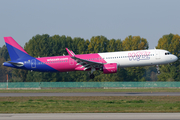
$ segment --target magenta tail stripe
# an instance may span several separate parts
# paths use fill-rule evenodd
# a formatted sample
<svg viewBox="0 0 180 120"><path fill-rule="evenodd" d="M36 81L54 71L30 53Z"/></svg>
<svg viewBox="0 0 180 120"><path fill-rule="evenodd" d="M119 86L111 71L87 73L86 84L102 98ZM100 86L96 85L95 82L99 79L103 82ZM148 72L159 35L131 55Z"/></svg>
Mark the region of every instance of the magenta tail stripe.
<svg viewBox="0 0 180 120"><path fill-rule="evenodd" d="M28 54L15 40L11 37L4 37L5 43L6 43L14 47L27 54Z"/></svg>

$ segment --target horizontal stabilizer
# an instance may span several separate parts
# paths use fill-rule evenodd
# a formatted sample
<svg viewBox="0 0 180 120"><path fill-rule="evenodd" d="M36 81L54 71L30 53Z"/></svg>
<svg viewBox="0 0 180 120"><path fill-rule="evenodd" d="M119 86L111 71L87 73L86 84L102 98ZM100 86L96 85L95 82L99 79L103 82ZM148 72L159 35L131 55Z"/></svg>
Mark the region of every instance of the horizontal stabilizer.
<svg viewBox="0 0 180 120"><path fill-rule="evenodd" d="M22 62L15 62L9 61L6 63L9 63L18 67L21 67L25 64Z"/></svg>

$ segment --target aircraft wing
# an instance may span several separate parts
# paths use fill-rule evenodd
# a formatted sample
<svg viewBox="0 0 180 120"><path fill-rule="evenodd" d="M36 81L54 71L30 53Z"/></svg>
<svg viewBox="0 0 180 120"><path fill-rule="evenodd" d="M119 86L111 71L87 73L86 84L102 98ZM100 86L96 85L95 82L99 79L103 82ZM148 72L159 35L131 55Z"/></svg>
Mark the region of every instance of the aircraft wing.
<svg viewBox="0 0 180 120"><path fill-rule="evenodd" d="M81 69L82 68L84 68L84 70L94 67L92 68L101 68L102 67L104 63L97 62L91 61L90 61L76 57L77 56L72 56L71 58L75 60L76 60L77 64L78 65L82 65Z"/></svg>
<svg viewBox="0 0 180 120"><path fill-rule="evenodd" d="M85 68L82 70L85 70L93 67L94 68L101 68L102 67L104 63L97 62L91 61L84 59L83 59L76 57L74 53L72 52L74 51L70 51L67 47L66 49L71 58L75 60L77 63L76 65L82 65L81 68Z"/></svg>

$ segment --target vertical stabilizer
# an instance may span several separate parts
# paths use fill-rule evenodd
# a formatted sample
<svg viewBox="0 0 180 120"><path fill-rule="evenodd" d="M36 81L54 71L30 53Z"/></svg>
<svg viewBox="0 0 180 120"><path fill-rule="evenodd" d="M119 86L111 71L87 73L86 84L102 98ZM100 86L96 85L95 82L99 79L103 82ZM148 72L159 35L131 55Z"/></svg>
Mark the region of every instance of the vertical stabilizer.
<svg viewBox="0 0 180 120"><path fill-rule="evenodd" d="M4 38L6 45L7 48L11 59L11 61L13 61L23 58L28 58L26 59L31 58L33 58L29 55L28 54L12 37L4 37Z"/></svg>

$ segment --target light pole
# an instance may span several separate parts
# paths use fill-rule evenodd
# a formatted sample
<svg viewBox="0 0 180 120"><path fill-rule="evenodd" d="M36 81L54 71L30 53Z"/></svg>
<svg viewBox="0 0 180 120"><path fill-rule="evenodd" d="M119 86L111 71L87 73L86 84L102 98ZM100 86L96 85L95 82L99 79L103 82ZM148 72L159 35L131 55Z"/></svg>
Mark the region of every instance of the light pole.
<svg viewBox="0 0 180 120"><path fill-rule="evenodd" d="M8 73L7 75L7 91L8 89Z"/></svg>

